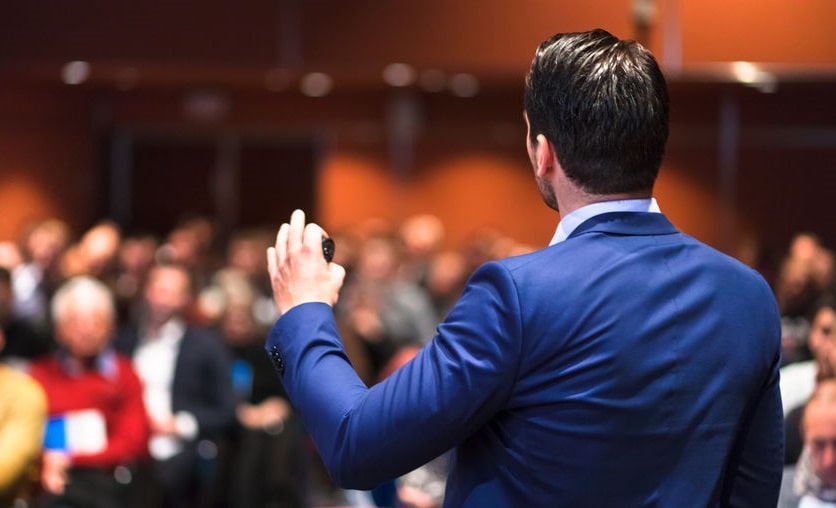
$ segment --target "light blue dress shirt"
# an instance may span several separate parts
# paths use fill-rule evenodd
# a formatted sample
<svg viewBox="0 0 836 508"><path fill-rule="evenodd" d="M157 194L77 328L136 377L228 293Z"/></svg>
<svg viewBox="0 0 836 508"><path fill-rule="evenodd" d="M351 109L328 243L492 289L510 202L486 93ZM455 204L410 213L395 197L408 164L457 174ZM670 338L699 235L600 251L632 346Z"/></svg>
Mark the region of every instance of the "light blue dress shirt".
<svg viewBox="0 0 836 508"><path fill-rule="evenodd" d="M614 212L645 212L660 213L660 209L654 197L647 199L633 199L606 201L590 204L577 209L562 218L549 245L554 245L563 241L581 224L592 217L605 213Z"/></svg>

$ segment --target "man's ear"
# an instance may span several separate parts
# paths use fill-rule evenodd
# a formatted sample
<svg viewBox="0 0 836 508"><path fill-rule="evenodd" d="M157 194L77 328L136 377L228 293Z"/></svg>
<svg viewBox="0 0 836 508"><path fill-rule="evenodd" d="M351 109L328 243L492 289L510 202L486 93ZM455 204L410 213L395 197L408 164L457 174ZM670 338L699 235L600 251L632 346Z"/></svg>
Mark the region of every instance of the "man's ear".
<svg viewBox="0 0 836 508"><path fill-rule="evenodd" d="M538 134L536 137L536 144L534 147L534 156L536 163L535 172L537 176L542 178L550 175L554 170L557 162L554 148L552 145L543 134Z"/></svg>

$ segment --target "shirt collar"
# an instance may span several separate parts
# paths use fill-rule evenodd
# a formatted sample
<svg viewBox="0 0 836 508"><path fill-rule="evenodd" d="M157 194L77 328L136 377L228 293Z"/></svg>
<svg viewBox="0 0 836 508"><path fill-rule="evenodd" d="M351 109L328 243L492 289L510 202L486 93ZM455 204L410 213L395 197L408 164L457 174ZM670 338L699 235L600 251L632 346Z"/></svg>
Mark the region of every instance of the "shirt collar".
<svg viewBox="0 0 836 508"><path fill-rule="evenodd" d="M549 245L554 245L563 241L581 224L592 217L605 213L616 212L639 212L660 213L660 209L654 197L653 198L629 199L598 202L583 206L562 217L558 225L555 233Z"/></svg>
<svg viewBox="0 0 836 508"><path fill-rule="evenodd" d="M117 367L116 354L112 348L109 347L104 350L96 357L93 368L96 372L106 378L113 379L117 374ZM59 363L64 372L72 377L78 377L84 372L84 368L79 361L73 358L65 351L59 351Z"/></svg>
<svg viewBox="0 0 836 508"><path fill-rule="evenodd" d="M147 327L141 335L142 339L142 342L153 342L157 340L167 343L176 343L181 339L187 329L185 321L176 316L171 318L167 321L153 334Z"/></svg>

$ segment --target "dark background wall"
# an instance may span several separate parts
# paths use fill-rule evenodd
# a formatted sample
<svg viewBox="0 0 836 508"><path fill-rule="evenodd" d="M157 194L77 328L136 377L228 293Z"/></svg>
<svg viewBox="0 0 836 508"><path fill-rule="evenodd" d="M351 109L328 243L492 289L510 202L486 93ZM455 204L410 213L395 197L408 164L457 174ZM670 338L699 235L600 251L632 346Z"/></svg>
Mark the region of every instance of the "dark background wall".
<svg viewBox="0 0 836 508"><path fill-rule="evenodd" d="M77 232L107 215L129 228L161 231L185 213L213 214L225 228L283 221L291 209L301 205L328 228L340 228L377 215L394 221L419 212L437 213L447 225L451 245L464 242L473 230L487 225L534 246L547 243L558 219L540 203L525 154L521 102L523 76L536 44L553 32L603 26L619 36L640 38L655 52L669 77L672 95L672 135L657 192L662 208L683 230L737 256L754 243L767 251L781 251L796 231L816 231L831 248L836 244L832 199L836 183L836 44L827 20L836 19L836 5L827 0L791 4L769 0L745 7L715 0L658 0L649 27L635 22L633 1L549 2L331 1L177 2L155 3L122 2L58 3L37 0L4 3L0 31L0 240L12 239L26 221L49 216L64 217ZM383 85L380 70L390 62L408 62L418 70L439 69L448 76L465 71L480 79L479 93L471 97ZM778 83L769 92L738 82L732 62L751 60ZM324 97L306 97L297 90L298 81L308 71L329 72L335 89ZM60 82L61 65L78 58L91 62L90 79L74 87Z"/></svg>

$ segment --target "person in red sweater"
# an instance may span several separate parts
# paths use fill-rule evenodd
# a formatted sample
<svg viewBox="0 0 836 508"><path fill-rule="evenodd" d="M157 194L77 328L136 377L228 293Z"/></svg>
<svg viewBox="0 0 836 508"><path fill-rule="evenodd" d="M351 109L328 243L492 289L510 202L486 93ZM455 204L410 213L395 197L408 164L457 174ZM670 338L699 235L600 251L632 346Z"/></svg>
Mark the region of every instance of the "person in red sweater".
<svg viewBox="0 0 836 508"><path fill-rule="evenodd" d="M110 345L115 328L115 307L111 293L103 283L91 277L77 277L66 282L56 293L52 301L52 310L58 353L31 363L30 373L42 386L47 396L49 419L45 435L41 480L43 492L36 506L48 507L67 506L101 507L124 506L126 499L136 498L131 489L134 469L147 458L147 443L150 431L143 400L141 383L129 359L116 353Z"/></svg>

